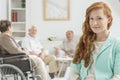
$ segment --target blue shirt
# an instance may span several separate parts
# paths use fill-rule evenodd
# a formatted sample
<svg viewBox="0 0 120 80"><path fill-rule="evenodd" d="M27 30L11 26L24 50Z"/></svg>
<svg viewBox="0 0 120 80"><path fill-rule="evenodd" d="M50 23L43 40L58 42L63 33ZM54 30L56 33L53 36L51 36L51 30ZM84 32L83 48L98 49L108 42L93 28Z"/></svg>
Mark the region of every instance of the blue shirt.
<svg viewBox="0 0 120 80"><path fill-rule="evenodd" d="M94 64L94 68L96 80L111 80L114 75L116 74L120 74L120 39L118 39L114 37L110 34L108 38L103 45L98 53L97 58L96 56L96 60ZM84 62L82 59L81 63L77 64L73 64L72 62L71 67L77 71L77 72L73 74L73 76L77 77L75 78L80 77L81 80L85 80L86 76L88 75L88 71L90 67L91 63L89 65L86 69L86 67L84 67ZM75 79L70 79L72 80L76 79L74 78Z"/></svg>

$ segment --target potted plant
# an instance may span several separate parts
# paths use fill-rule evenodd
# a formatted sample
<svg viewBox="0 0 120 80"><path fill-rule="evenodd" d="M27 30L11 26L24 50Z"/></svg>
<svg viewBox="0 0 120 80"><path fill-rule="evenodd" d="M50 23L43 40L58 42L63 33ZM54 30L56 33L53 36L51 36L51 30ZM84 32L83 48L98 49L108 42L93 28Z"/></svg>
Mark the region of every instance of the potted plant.
<svg viewBox="0 0 120 80"><path fill-rule="evenodd" d="M21 0L21 4L22 8L25 8L26 6L26 0Z"/></svg>

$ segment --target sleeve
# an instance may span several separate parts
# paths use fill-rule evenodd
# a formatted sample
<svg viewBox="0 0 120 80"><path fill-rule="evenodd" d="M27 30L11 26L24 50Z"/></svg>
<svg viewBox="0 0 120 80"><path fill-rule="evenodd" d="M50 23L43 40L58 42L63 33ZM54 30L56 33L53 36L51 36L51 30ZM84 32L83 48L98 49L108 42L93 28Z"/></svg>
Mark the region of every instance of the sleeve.
<svg viewBox="0 0 120 80"><path fill-rule="evenodd" d="M112 79L110 80L120 80L120 74L118 75L114 75Z"/></svg>
<svg viewBox="0 0 120 80"><path fill-rule="evenodd" d="M18 47L14 41L12 39L7 36L6 35L3 39L4 43L3 48L9 52L11 54L15 54L23 52L20 47Z"/></svg>
<svg viewBox="0 0 120 80"><path fill-rule="evenodd" d="M64 42L61 42L63 43L59 45L59 47L60 49L64 49Z"/></svg>
<svg viewBox="0 0 120 80"><path fill-rule="evenodd" d="M55 46L55 48L58 48L62 50L63 48L64 50L64 46L65 40L62 40L59 45Z"/></svg>
<svg viewBox="0 0 120 80"><path fill-rule="evenodd" d="M22 47L26 49L28 50L26 51L32 51L36 53L37 54L41 53L41 49L43 49L43 47L39 41L35 40L30 40L30 39L25 37L22 41Z"/></svg>
<svg viewBox="0 0 120 80"><path fill-rule="evenodd" d="M37 40L38 44L37 44L39 48L39 49L43 49L43 48L42 44L38 41Z"/></svg>
<svg viewBox="0 0 120 80"><path fill-rule="evenodd" d="M62 43L54 48L58 48L63 51L65 50L63 50L64 48L64 41L62 41Z"/></svg>
<svg viewBox="0 0 120 80"><path fill-rule="evenodd" d="M114 73L115 75L118 74L120 75L120 39L118 40L117 41L115 49L115 58L114 69Z"/></svg>
<svg viewBox="0 0 120 80"><path fill-rule="evenodd" d="M24 38L22 41L22 46L21 44L22 48L28 49L26 50L31 51L32 50L30 46L30 43L28 39Z"/></svg>
<svg viewBox="0 0 120 80"><path fill-rule="evenodd" d="M118 39L116 44L115 51L115 57L114 70L114 76L109 80L120 80L120 39Z"/></svg>
<svg viewBox="0 0 120 80"><path fill-rule="evenodd" d="M79 77L80 79L80 72L81 66L82 65L78 64L71 63L70 68L70 72L68 77L67 80L75 80Z"/></svg>

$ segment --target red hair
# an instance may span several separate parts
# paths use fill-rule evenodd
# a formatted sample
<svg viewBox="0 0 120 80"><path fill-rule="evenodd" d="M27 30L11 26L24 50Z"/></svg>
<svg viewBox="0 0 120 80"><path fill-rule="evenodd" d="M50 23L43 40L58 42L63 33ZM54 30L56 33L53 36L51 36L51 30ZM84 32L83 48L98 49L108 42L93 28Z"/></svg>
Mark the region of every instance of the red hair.
<svg viewBox="0 0 120 80"><path fill-rule="evenodd" d="M89 65L90 61L90 56L93 50L95 50L95 47L94 42L96 39L96 34L94 33L93 32L90 27L89 22L89 18L91 11L98 9L102 9L103 10L105 15L109 18L110 18L110 23L108 23L108 29L109 29L112 23L112 15L111 10L107 4L103 2L97 2L91 5L91 6L87 8L86 13L85 21L84 22L82 28L83 33L80 39L76 49L74 58L73 59L73 63L75 63L76 64L81 62L81 60L84 60L85 63L84 64L85 68L86 67Z"/></svg>

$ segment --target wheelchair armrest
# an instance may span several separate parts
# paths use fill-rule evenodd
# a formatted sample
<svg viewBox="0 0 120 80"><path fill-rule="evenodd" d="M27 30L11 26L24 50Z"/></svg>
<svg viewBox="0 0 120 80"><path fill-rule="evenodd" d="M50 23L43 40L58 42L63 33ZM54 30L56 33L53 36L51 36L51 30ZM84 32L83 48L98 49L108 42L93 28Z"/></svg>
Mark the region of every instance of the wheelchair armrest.
<svg viewBox="0 0 120 80"><path fill-rule="evenodd" d="M5 58L14 58L19 57L17 58L21 57L25 57L28 56L24 53L20 53L16 54L9 54L0 56L0 57Z"/></svg>

